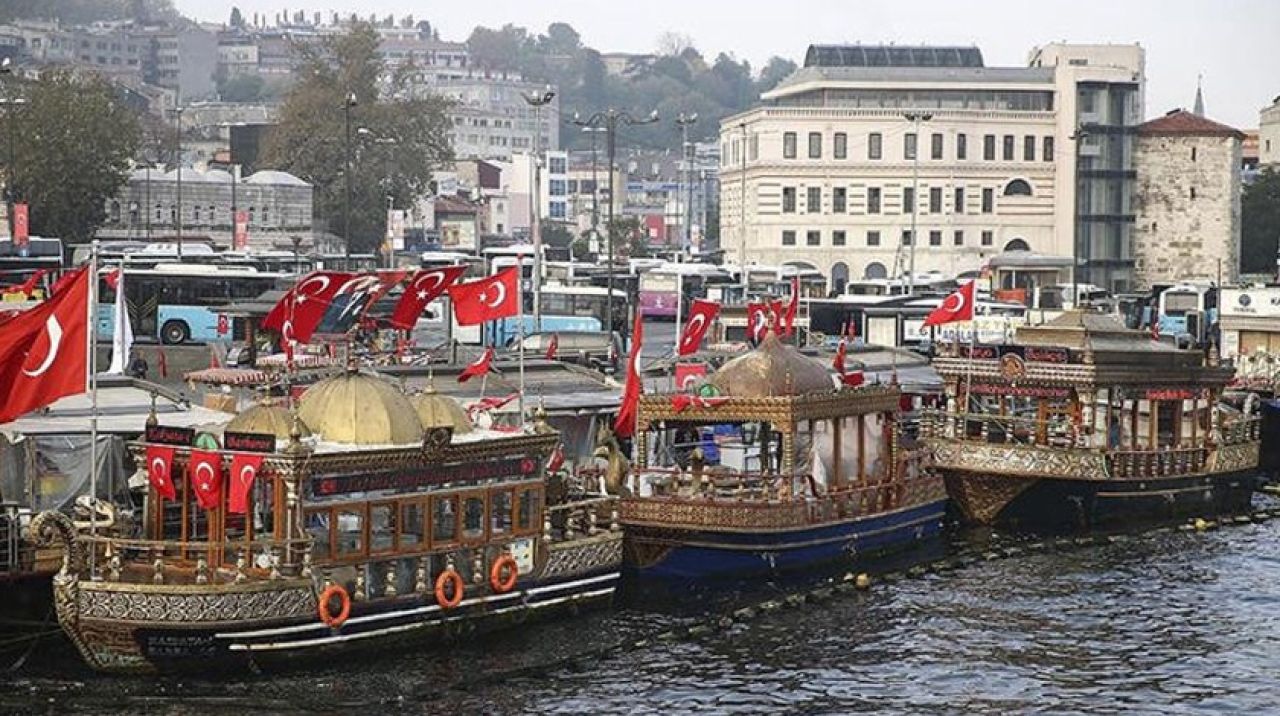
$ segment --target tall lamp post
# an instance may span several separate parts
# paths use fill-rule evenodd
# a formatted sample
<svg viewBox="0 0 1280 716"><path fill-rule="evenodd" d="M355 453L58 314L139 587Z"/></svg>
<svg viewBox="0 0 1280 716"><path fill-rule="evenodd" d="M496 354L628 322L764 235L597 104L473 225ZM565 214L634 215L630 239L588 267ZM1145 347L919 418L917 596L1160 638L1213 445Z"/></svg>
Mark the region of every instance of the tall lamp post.
<svg viewBox="0 0 1280 716"><path fill-rule="evenodd" d="M182 141L181 118L184 108L178 105L173 110L175 121L175 152L176 174L176 215L175 219L176 243L177 260L181 261L183 257L183 226L184 222L182 192Z"/></svg>
<svg viewBox="0 0 1280 716"><path fill-rule="evenodd" d="M526 93L523 98L534 109L534 128L532 165L533 177L531 190L530 223L530 232L534 251L532 276L534 331L539 333L542 329L541 320L541 292L543 257L543 249L540 225L540 176L541 154L540 141L542 133L541 108L549 103L555 98L555 92L548 86L543 91Z"/></svg>
<svg viewBox="0 0 1280 716"><path fill-rule="evenodd" d="M592 254L598 254L599 248L598 244L599 238L598 223L599 215L598 198L599 192L597 170L597 147L596 134L606 130L602 127L582 127L580 131L591 134L591 183L592 187L591 226L591 241L588 248Z"/></svg>
<svg viewBox="0 0 1280 716"><path fill-rule="evenodd" d="M17 187L16 130L16 123L15 114L17 109L26 103L25 99L13 96L13 92L6 92L6 97L0 98L0 102L5 108L5 120L8 125L8 159L6 177L6 189L7 213L10 223L10 236L13 237L14 223L13 207L21 197ZM0 64L0 75L4 75L7 79L12 77L11 59L6 57Z"/></svg>
<svg viewBox="0 0 1280 716"><path fill-rule="evenodd" d="M739 260L740 279L743 290L743 301L746 302L746 295L749 284L746 260L746 179L748 145L747 138L747 126L745 122L740 122L739 126L742 136L740 176L740 206L739 241L740 245Z"/></svg>
<svg viewBox="0 0 1280 716"><path fill-rule="evenodd" d="M575 113L573 121L575 125L586 127L604 127L606 131L606 147L608 171L609 201L607 215L606 231L608 262L606 309L607 319L611 326L613 321L614 259L614 220L615 188L614 183L617 127L620 123L627 126L650 124L657 122L659 118L656 109L643 119L637 119L625 111L609 108L584 119ZM629 329L626 321L623 321L623 337L627 337Z"/></svg>
<svg viewBox="0 0 1280 716"><path fill-rule="evenodd" d="M1074 308L1080 308L1082 304L1079 295L1079 285L1078 274L1081 261L1080 250L1082 235L1080 223L1083 183L1080 179L1080 147L1084 139L1090 136L1088 130L1081 126L1068 138L1073 142L1073 148L1075 160L1076 193L1073 211L1073 239L1071 280L1072 284L1072 303Z"/></svg>
<svg viewBox="0 0 1280 716"><path fill-rule="evenodd" d="M351 152L352 148L351 110L357 105L357 100L354 92L350 92L345 99L342 106L344 116L345 136L344 159L345 163L344 178L345 199L344 204L344 252L346 268L351 269L351 214L352 192L351 180L352 160Z"/></svg>
<svg viewBox="0 0 1280 716"><path fill-rule="evenodd" d="M915 145L912 155L913 167L912 192L912 207L908 265L908 288L907 295L914 295L915 263L916 246L918 242L917 227L919 196L918 189L920 145L920 124L932 120L932 114L920 112L906 112L903 117L914 124L913 134Z"/></svg>
<svg viewBox="0 0 1280 716"><path fill-rule="evenodd" d="M676 117L675 121L681 132L682 169L681 178L685 185L685 194L686 198L681 218L683 225L683 237L682 252L688 252L691 246L692 196L692 167L690 147L688 139L688 127L696 122L698 117L697 113L686 114L681 113Z"/></svg>

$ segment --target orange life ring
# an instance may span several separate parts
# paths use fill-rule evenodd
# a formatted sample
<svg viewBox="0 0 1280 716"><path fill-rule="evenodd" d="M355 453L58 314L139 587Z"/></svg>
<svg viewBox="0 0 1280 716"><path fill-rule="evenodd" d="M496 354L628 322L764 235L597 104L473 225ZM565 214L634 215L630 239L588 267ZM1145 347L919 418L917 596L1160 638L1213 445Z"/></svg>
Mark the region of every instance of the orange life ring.
<svg viewBox="0 0 1280 716"><path fill-rule="evenodd" d="M505 593L511 591L516 585L519 567L515 559L509 554L504 553L493 562L490 573L490 584L493 590L498 593Z"/></svg>
<svg viewBox="0 0 1280 716"><path fill-rule="evenodd" d="M351 608L351 600L345 588L340 585L335 584L329 586L321 593L318 606L319 616L322 622L332 628L341 627L349 617ZM340 600L341 608L337 615L332 614L330 607L330 600L336 596Z"/></svg>
<svg viewBox="0 0 1280 716"><path fill-rule="evenodd" d="M456 570L450 568L440 573L435 582L435 596L440 607L447 610L455 607L463 601L465 584L463 578ZM446 597L446 586L452 582L452 597Z"/></svg>

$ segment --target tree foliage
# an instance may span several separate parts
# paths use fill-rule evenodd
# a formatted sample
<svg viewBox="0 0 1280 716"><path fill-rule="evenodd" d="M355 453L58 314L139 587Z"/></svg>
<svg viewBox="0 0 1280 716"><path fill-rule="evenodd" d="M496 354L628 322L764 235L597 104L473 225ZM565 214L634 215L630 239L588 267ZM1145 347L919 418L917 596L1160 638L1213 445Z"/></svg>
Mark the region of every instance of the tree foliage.
<svg viewBox="0 0 1280 716"><path fill-rule="evenodd" d="M1277 260L1280 250L1280 172L1272 166L1262 170L1253 182L1245 186L1242 197L1241 271L1247 273L1275 273L1277 265Z"/></svg>
<svg viewBox="0 0 1280 716"><path fill-rule="evenodd" d="M0 22L23 19L57 20L67 25L88 24L101 21L132 20L147 22L178 22L183 19L175 9L171 0L4 0L0 5Z"/></svg>
<svg viewBox="0 0 1280 716"><path fill-rule="evenodd" d="M321 45L301 47L302 63L280 110L278 126L266 137L262 166L290 172L314 185L316 216L327 223L329 230L341 236L345 228L346 194L345 167L349 155L351 165L351 193L350 216L352 251L373 251L384 237L387 197L403 208L428 192L432 172L452 158L449 136L448 101L436 96L411 94L402 73L384 78L384 66L377 52L378 34L369 24L357 23L344 35L334 36ZM350 144L347 140L346 102L349 95L356 101L350 109Z"/></svg>
<svg viewBox="0 0 1280 716"><path fill-rule="evenodd" d="M44 72L39 80L25 84L17 91L27 102L11 112L12 130L18 139L14 143L14 194L29 204L30 231L35 235L61 238L68 243L88 242L106 217L106 203L125 183L130 162L140 144L140 123L135 113L119 100L113 88L97 77L78 77L67 71ZM1 153L8 173L9 152Z"/></svg>

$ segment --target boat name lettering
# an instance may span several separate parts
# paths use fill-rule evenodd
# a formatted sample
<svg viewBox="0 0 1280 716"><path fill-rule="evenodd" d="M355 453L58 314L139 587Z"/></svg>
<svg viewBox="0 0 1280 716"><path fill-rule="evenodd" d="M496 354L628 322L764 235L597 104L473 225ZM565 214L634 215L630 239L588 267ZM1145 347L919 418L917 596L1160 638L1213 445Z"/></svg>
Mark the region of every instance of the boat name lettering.
<svg viewBox="0 0 1280 716"><path fill-rule="evenodd" d="M1066 349L1060 348L1051 348L1027 346L1023 348L1023 356L1026 361L1042 362L1064 364L1069 362L1069 353Z"/></svg>
<svg viewBox="0 0 1280 716"><path fill-rule="evenodd" d="M187 428L157 425L146 426L144 437L146 442L151 443L181 446L188 446L193 444L195 433L193 429Z"/></svg>
<svg viewBox="0 0 1280 716"><path fill-rule="evenodd" d="M224 432L223 445L225 449L234 451L268 453L274 452L276 437L270 434L234 432Z"/></svg>
<svg viewBox="0 0 1280 716"><path fill-rule="evenodd" d="M1198 397L1197 391L1189 389L1148 389L1145 394L1146 399L1151 400L1191 400Z"/></svg>
<svg viewBox="0 0 1280 716"><path fill-rule="evenodd" d="M1004 385L974 384L971 391L977 395L1001 395L1025 397L1066 398L1070 396L1070 389L1057 387L1035 386L1014 386Z"/></svg>
<svg viewBox="0 0 1280 716"><path fill-rule="evenodd" d="M964 351L971 359L995 359L998 355L998 349L994 346L975 346L966 347Z"/></svg>
<svg viewBox="0 0 1280 716"><path fill-rule="evenodd" d="M470 481L527 475L536 471L537 463L529 457L497 461L437 465L425 470L420 468L369 473L360 473L314 477L310 481L313 496L318 497L373 491L406 489L460 481Z"/></svg>

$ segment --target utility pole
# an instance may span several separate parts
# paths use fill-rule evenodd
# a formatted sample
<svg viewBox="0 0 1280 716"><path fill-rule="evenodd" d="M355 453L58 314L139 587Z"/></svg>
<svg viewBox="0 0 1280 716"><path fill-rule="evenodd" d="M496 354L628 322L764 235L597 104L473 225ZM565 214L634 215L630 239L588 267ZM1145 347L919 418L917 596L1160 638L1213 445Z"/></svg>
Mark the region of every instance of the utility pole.
<svg viewBox="0 0 1280 716"><path fill-rule="evenodd" d="M749 285L746 258L746 187L747 153L748 146L746 121L738 123L742 134L740 186L740 214L739 237L740 246L739 261L741 283L743 290L743 301L747 299L746 292Z"/></svg>
<svg viewBox="0 0 1280 716"><path fill-rule="evenodd" d="M358 103L354 92L350 92L343 103L345 131L345 167L344 176L345 192L344 215L344 244L345 266L349 271L351 267L351 213L352 193L351 178L352 164L351 111Z"/></svg>
<svg viewBox="0 0 1280 716"><path fill-rule="evenodd" d="M181 261L183 257L183 225L184 221L182 195L182 173L183 163L182 152L181 119L184 107L178 106L173 111L175 118L175 159L177 167L176 172L176 251L178 260Z"/></svg>
<svg viewBox="0 0 1280 716"><path fill-rule="evenodd" d="M531 189L530 224L530 231L534 252L532 273L534 332L540 332L542 328L541 290L543 267L543 248L540 223L540 170L541 154L540 141L542 132L541 109L555 98L555 93L549 86L540 92L534 92L524 95L524 99L533 109L535 121L533 144L532 164L533 180ZM523 270L521 266L521 284L523 284Z"/></svg>
<svg viewBox="0 0 1280 716"><path fill-rule="evenodd" d="M685 185L687 199L684 203L681 219L683 226L683 237L682 252L688 252L691 246L692 194L692 171L690 157L688 135L688 127L696 122L698 117L697 113L688 114L680 113L675 120L681 131L681 146L682 158L680 178Z"/></svg>
<svg viewBox="0 0 1280 716"><path fill-rule="evenodd" d="M1080 209L1083 190L1083 183L1080 179L1080 147L1084 139L1089 136L1089 132L1081 125L1069 138L1073 143L1075 162L1074 170L1076 179L1075 183L1076 191L1073 213L1073 238L1071 278L1072 284L1072 302L1073 308L1080 308L1083 303L1080 299L1079 288L1080 247L1082 236L1080 221L1081 214Z"/></svg>
<svg viewBox="0 0 1280 716"><path fill-rule="evenodd" d="M599 217L598 196L599 192L597 172L597 144L596 135L602 131L607 131L602 127L589 127L581 127L581 131L591 134L591 170L592 192L591 237L591 244L588 248L594 254L598 254L599 248L599 240L598 221Z"/></svg>
<svg viewBox="0 0 1280 716"><path fill-rule="evenodd" d="M908 296L914 295L915 263L916 246L918 242L917 228L918 208L920 199L918 190L920 143L920 124L932 120L932 113L908 112L903 116L914 125L914 138L915 144L913 154L912 208L908 265Z"/></svg>
<svg viewBox="0 0 1280 716"><path fill-rule="evenodd" d="M643 119L636 119L627 112L611 108L596 113L583 120L575 113L573 124L584 127L592 127L603 126L606 130L606 143L608 170L609 201L607 216L607 244L608 264L606 306L607 321L611 326L613 322L614 259L614 220L615 188L614 183L617 127L619 123L630 126L656 123L659 118L656 109ZM628 336L629 330L628 321L623 320L622 329L624 341Z"/></svg>

